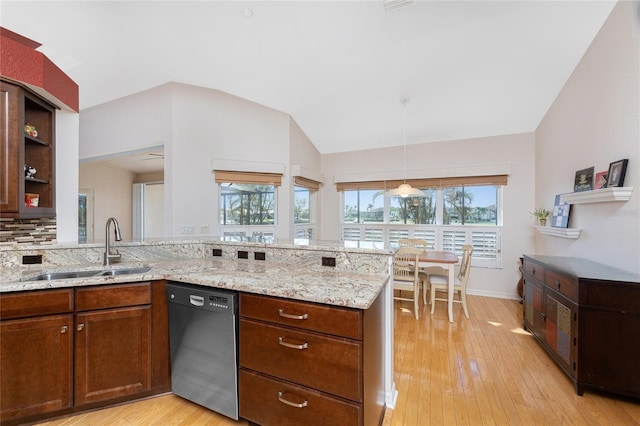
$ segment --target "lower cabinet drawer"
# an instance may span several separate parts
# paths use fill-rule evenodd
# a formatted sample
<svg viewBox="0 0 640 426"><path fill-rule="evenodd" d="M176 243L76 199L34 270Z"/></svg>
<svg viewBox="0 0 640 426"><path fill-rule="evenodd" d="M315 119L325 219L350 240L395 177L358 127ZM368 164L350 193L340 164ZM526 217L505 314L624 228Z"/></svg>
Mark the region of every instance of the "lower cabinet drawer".
<svg viewBox="0 0 640 426"><path fill-rule="evenodd" d="M360 405L352 403L306 388L264 376L241 368L239 372L239 414L242 418L261 425L277 425L281 426L296 425L362 425L362 409Z"/></svg>
<svg viewBox="0 0 640 426"><path fill-rule="evenodd" d="M571 300L577 303L577 280L569 276L563 275L550 270L549 269L546 273L545 281L547 285L565 296Z"/></svg>
<svg viewBox="0 0 640 426"><path fill-rule="evenodd" d="M291 328L272 325L248 319L240 318L240 352L239 356L240 366L274 376L357 402L362 402L362 383L361 379L362 363L362 347L360 342Z"/></svg>

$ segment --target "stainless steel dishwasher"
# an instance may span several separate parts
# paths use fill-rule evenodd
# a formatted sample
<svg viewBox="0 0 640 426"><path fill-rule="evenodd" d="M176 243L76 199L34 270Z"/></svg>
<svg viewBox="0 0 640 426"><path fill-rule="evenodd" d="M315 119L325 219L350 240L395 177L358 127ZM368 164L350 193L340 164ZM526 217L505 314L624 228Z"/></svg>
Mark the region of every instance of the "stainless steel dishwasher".
<svg viewBox="0 0 640 426"><path fill-rule="evenodd" d="M166 286L169 312L171 368L172 389L173 393L238 421L238 382L237 378L238 340L238 321L237 316L238 296L236 292L206 287L170 282Z"/></svg>

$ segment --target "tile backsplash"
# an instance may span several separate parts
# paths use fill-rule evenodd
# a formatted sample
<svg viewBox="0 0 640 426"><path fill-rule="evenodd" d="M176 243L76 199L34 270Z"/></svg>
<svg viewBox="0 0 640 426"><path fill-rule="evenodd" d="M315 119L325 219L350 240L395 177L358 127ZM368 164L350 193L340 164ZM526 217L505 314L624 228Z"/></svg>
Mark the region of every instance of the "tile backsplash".
<svg viewBox="0 0 640 426"><path fill-rule="evenodd" d="M57 224L55 218L14 219L10 218L0 218L0 244L12 244L16 243L39 244L52 244L56 242L57 234Z"/></svg>

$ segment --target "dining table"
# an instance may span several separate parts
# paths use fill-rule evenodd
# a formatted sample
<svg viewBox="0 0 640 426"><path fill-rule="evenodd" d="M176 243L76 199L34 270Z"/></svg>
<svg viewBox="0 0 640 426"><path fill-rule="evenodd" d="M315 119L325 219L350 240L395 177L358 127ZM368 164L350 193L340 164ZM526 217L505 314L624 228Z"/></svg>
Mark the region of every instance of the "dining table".
<svg viewBox="0 0 640 426"><path fill-rule="evenodd" d="M455 281L455 266L458 262L458 257L454 252L448 251L442 251L428 250L420 254L418 261L418 267L426 268L431 267L442 267L448 271L448 316L449 322L453 322L453 300Z"/></svg>

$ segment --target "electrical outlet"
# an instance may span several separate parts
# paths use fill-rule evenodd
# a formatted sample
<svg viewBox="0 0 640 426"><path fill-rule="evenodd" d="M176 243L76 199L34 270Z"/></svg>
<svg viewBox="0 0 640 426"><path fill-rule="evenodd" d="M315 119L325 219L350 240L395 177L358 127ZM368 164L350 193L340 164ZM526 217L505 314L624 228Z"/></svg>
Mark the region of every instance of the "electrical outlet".
<svg viewBox="0 0 640 426"><path fill-rule="evenodd" d="M194 232L194 226L192 225L181 225L180 228L180 233L183 235L189 234L193 234Z"/></svg>
<svg viewBox="0 0 640 426"><path fill-rule="evenodd" d="M212 251L212 256L217 257L221 257L222 255L222 249L218 249L214 248Z"/></svg>
<svg viewBox="0 0 640 426"><path fill-rule="evenodd" d="M254 255L254 259L257 260L263 261L266 260L266 253L264 252L255 252Z"/></svg>
<svg viewBox="0 0 640 426"><path fill-rule="evenodd" d="M246 251L238 250L237 255L238 258L241 259L248 259L248 251Z"/></svg>
<svg viewBox="0 0 640 426"><path fill-rule="evenodd" d="M25 255L23 256L22 257L22 264L42 264L42 255Z"/></svg>
<svg viewBox="0 0 640 426"><path fill-rule="evenodd" d="M200 234L209 234L210 230L209 225L201 225L200 228Z"/></svg>
<svg viewBox="0 0 640 426"><path fill-rule="evenodd" d="M336 258L334 257L324 257L323 255L322 260L322 266L335 267L336 267Z"/></svg>

